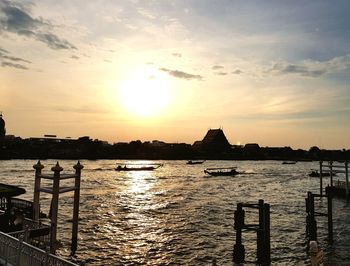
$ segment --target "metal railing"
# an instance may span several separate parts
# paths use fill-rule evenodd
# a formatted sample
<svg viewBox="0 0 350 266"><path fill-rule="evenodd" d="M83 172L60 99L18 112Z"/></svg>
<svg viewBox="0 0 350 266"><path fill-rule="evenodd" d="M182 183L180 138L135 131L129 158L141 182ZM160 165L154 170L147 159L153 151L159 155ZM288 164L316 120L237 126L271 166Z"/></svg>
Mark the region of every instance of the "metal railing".
<svg viewBox="0 0 350 266"><path fill-rule="evenodd" d="M43 265L48 266L76 266L78 265L68 261L49 253L49 251L46 252L23 241L23 236L18 239L2 232L0 232L0 265L11 266L18 266L22 265L41 266Z"/></svg>
<svg viewBox="0 0 350 266"><path fill-rule="evenodd" d="M22 237L24 238L24 241L34 246L41 248L45 248L45 247L50 245L50 225L43 223L40 221L36 221L29 219L25 218L23 222L23 229L21 230L8 233L8 235L10 235L18 239Z"/></svg>

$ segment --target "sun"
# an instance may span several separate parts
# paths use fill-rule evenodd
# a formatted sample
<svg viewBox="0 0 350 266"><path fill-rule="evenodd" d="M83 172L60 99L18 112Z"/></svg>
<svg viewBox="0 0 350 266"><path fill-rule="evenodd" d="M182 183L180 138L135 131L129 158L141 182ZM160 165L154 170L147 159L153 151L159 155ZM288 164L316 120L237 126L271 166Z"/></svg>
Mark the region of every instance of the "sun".
<svg viewBox="0 0 350 266"><path fill-rule="evenodd" d="M136 73L134 72L132 76L121 82L118 88L118 95L119 101L124 110L133 115L140 117L154 117L158 115L166 108L169 103L170 99L169 86L166 78L160 73L154 73L147 71L140 72Z"/></svg>

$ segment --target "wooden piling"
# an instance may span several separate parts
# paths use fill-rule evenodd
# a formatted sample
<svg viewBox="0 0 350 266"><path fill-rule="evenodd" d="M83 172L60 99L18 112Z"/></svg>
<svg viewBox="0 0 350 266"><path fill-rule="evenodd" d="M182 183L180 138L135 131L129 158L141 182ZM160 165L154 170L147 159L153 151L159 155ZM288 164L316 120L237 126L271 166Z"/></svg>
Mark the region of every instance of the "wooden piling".
<svg viewBox="0 0 350 266"><path fill-rule="evenodd" d="M264 227L265 235L265 250L264 255L265 253L264 260L265 265L270 265L271 261L271 251L270 232L270 204L265 203L264 206L264 217L265 223Z"/></svg>
<svg viewBox="0 0 350 266"><path fill-rule="evenodd" d="M257 230L257 260L259 264L262 264L265 250L264 251L265 247L265 227L264 206L264 202L261 198L258 202L259 222L259 226Z"/></svg>
<svg viewBox="0 0 350 266"><path fill-rule="evenodd" d="M260 265L270 265L271 261L271 255L270 232L270 205L265 203L264 204L264 200L260 199L257 204L241 203L237 203L237 209L234 215L235 222L234 227L236 231L236 243L234 246L233 259L234 263L244 263L245 252L244 247L242 244L242 229L252 231L256 231L257 237L256 244L257 242L257 263ZM244 213L243 207L258 209L259 223L257 224L245 224L244 220L245 211Z"/></svg>
<svg viewBox="0 0 350 266"><path fill-rule="evenodd" d="M315 219L314 201L314 195L310 192L308 192L309 204L309 211L308 216L309 214L309 239L312 240L317 240L317 223Z"/></svg>
<svg viewBox="0 0 350 266"><path fill-rule="evenodd" d="M345 165L345 169L346 185L346 196L348 202L349 200L349 174L348 167L348 163L346 160Z"/></svg>
<svg viewBox="0 0 350 266"><path fill-rule="evenodd" d="M81 170L83 169L83 165L81 165L79 161L78 162L73 168L74 168L76 172L75 183L74 196L73 217L72 235L71 250L71 254L74 255L77 249L78 231L79 212L80 194L80 188Z"/></svg>
<svg viewBox="0 0 350 266"><path fill-rule="evenodd" d="M322 197L323 193L323 188L322 179L323 173L323 169L322 164L323 166L323 161L318 162L320 163L320 194Z"/></svg>
<svg viewBox="0 0 350 266"><path fill-rule="evenodd" d="M329 243L333 243L333 226L332 209L332 196L331 187L328 186L326 189L327 201L327 209L328 227L328 241Z"/></svg>
<svg viewBox="0 0 350 266"><path fill-rule="evenodd" d="M333 186L333 161L331 161L329 162L330 176L330 186Z"/></svg>
<svg viewBox="0 0 350 266"><path fill-rule="evenodd" d="M244 224L244 220L245 212L243 209L242 203L238 203L237 205L237 209L234 214L234 228L236 231L236 242L234 246L233 255L233 259L234 263L243 263L245 259L245 249L243 244L242 243L242 231Z"/></svg>

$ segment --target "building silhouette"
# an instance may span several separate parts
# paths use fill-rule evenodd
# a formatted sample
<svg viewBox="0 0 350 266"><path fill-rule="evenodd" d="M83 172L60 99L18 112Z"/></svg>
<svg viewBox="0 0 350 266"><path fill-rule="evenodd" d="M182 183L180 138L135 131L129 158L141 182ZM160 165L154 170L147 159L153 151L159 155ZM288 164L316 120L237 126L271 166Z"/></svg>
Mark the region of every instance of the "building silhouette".
<svg viewBox="0 0 350 266"><path fill-rule="evenodd" d="M193 146L197 149L200 150L211 153L219 152L223 152L231 150L231 145L228 141L222 129L209 129L202 141L196 141Z"/></svg>

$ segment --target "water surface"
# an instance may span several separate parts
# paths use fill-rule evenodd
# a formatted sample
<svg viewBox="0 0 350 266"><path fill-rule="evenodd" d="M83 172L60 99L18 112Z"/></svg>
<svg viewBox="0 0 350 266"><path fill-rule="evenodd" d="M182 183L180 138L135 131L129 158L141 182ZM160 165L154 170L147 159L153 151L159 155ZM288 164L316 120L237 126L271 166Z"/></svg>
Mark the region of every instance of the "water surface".
<svg viewBox="0 0 350 266"><path fill-rule="evenodd" d="M260 198L271 205L271 256L273 265L308 265L309 261L305 244L305 199L307 191L319 193L319 182L317 178L308 177L309 170L318 168L318 162L299 162L294 165L283 165L278 161L207 161L200 165L186 165L186 161L161 161L165 166L152 172L118 172L114 170L116 160L101 160L91 161L85 160L81 162L85 167L82 171L79 235L78 249L76 259L90 265L210 265L215 258L217 265L232 265L233 246L235 242L235 233L233 227L233 214L238 202L256 203ZM326 240L326 218L318 216L318 232L319 240L327 254L327 265L344 265L350 262L350 207L344 200L334 199L334 246L328 247ZM32 201L33 195L34 177L33 160L0 161L0 170L1 182L14 184L25 188L28 192L21 197ZM59 250L58 254L67 258L69 254L73 193L60 194L58 237L64 247ZM235 177L209 177L202 171L208 167L228 167L236 165L242 174ZM242 235L246 251L246 265L254 264L256 257L256 235L250 231ZM246 209L246 223L257 223L257 210ZM59 162L66 173L71 172L76 161L64 160ZM50 201L49 195L43 193L41 197L43 211L48 212ZM43 172L48 173L56 161L45 159ZM326 211L326 200L316 203L316 207L321 211Z"/></svg>

